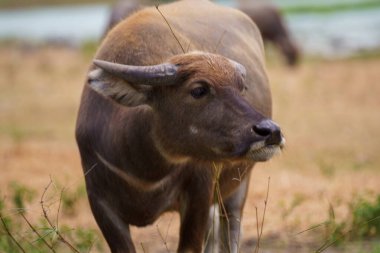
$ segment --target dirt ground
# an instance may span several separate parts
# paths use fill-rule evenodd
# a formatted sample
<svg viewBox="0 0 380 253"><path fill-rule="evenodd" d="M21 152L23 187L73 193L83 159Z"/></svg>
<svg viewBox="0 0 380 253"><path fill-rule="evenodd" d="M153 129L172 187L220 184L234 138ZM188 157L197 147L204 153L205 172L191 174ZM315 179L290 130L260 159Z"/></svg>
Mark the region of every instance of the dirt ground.
<svg viewBox="0 0 380 253"><path fill-rule="evenodd" d="M329 219L329 208L333 207L337 222L349 219L349 204L360 198L374 198L380 194L380 140L378 135L380 127L380 57L329 61L325 60L306 60L296 68L291 69L276 61L269 62L268 71L273 92L274 118L282 127L287 139L287 146L283 153L269 162L257 165L252 176L250 190L242 222L243 232L243 252L253 252L256 237L256 206L261 223L268 181L270 177L269 197L266 212L261 252L314 252L324 241L324 227L300 234L296 234ZM9 183L16 182L35 190L40 197L51 177L56 185L73 191L84 184L78 153L74 138L74 125L87 66L91 59L80 50L48 47L36 48L2 45L0 49L0 183L1 197L7 199L10 193ZM142 229L133 228L137 251L142 252L167 252L166 245L172 253L176 247L178 220L177 214L167 214L151 227ZM62 212L61 222L73 227L97 228L85 197L77 204L75 215L66 215ZM39 200L27 206L27 214L32 217L41 217ZM332 248L324 252L349 252L338 248ZM17 215L15 210L6 210L9 216ZM159 233L166 238L164 243Z"/></svg>

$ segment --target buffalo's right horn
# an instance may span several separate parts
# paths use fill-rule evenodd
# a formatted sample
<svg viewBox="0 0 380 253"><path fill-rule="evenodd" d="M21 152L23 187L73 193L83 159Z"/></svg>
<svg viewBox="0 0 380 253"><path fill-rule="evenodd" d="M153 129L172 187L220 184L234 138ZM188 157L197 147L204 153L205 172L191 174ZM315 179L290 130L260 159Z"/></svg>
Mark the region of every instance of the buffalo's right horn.
<svg viewBox="0 0 380 253"><path fill-rule="evenodd" d="M138 66L126 65L100 60L94 60L94 64L98 67L110 74L117 76L132 84L155 85L172 85L175 83L177 76L177 71L178 67L174 64L166 63L156 65L146 66Z"/></svg>

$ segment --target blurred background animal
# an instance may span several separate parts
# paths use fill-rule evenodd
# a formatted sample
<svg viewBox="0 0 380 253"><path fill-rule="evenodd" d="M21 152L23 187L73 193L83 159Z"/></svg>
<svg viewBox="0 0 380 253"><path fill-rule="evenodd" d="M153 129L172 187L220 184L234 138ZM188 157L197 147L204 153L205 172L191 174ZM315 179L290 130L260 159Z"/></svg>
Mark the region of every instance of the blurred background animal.
<svg viewBox="0 0 380 253"><path fill-rule="evenodd" d="M287 27L284 19L278 7L271 3L266 1L251 1L253 2L239 4L238 8L249 16L255 23L258 27L262 35L264 42L269 43L273 43L282 53L286 60L287 64L291 65L295 65L299 60L299 50L290 33Z"/></svg>
<svg viewBox="0 0 380 253"><path fill-rule="evenodd" d="M285 59L287 64L291 66L295 65L298 63L300 56L299 50L288 29L285 21L278 7L270 2L257 0L255 1L251 1L239 2L237 8L247 14L255 23L258 27L265 43L271 43L280 50ZM141 1L135 0L119 0L112 8L111 12L105 33L122 20L126 18L136 11L150 5L156 4L154 1L145 0Z"/></svg>

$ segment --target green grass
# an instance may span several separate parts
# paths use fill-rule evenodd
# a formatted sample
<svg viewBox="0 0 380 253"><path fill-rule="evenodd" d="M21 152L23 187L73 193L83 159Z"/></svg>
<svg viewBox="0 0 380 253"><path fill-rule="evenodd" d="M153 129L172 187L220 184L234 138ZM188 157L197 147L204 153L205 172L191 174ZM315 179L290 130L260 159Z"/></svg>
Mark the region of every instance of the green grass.
<svg viewBox="0 0 380 253"><path fill-rule="evenodd" d="M354 3L337 3L329 5L311 5L305 6L307 5L291 6L282 8L282 11L287 14L306 13L329 13L341 11L345 11L358 10L376 8L380 8L380 1L378 0L368 0L370 1L365 1Z"/></svg>
<svg viewBox="0 0 380 253"><path fill-rule="evenodd" d="M379 241L380 237L380 196L379 194L374 202L367 199L359 198L348 203L349 211L348 217L340 221L337 220L333 203L330 203L328 210L328 219L322 223L314 225L305 230L301 231L298 235L306 232L314 232L314 237L322 236L322 243L316 247L314 252L319 253L324 252L331 247L335 247L338 252L378 253L380 253L380 245Z"/></svg>
<svg viewBox="0 0 380 253"><path fill-rule="evenodd" d="M351 229L350 230L350 238L380 238L380 196L373 202L363 199L361 199L352 205L352 213L353 217L352 222L350 225Z"/></svg>
<svg viewBox="0 0 380 253"><path fill-rule="evenodd" d="M369 251L362 251L359 253L380 253L380 244L378 243L374 245L372 249L368 252Z"/></svg>
<svg viewBox="0 0 380 253"><path fill-rule="evenodd" d="M75 215L76 210L72 207L80 198L84 196L84 191L82 185L70 193L70 198L61 191L61 197L57 196L57 191L52 195L48 193L50 184L46 189L40 199L36 200L36 195L35 191L17 183L12 183L10 186L11 193L9 197L11 201L7 201L3 198L0 198L0 252L14 253L23 252L33 253L68 252L90 252L96 250L102 252L103 246L99 240L99 236L95 230L86 228L72 228L64 224L60 224L59 219L62 213L66 213L66 209L70 209L71 215ZM27 207L27 205L39 203L40 201L46 204L41 203L41 218L37 220L30 219ZM61 203L55 209L53 207L58 198Z"/></svg>
<svg viewBox="0 0 380 253"><path fill-rule="evenodd" d="M334 205L330 204L329 211L329 217L327 221L323 223L325 226L325 241L317 251L317 252L321 252L332 246L343 246L351 242L363 241L363 242L376 240L376 241L380 239L380 194L375 201L371 201L364 199L360 199L349 204L350 212L350 217L343 221L338 222L335 217ZM374 245L371 252L379 252L380 248L379 245Z"/></svg>
<svg viewBox="0 0 380 253"><path fill-rule="evenodd" d="M35 198L36 194L37 193L33 190L29 189L26 187L16 182L12 182L10 185L11 188L13 192L12 200L13 204L20 212L24 212L25 208L25 203L30 202Z"/></svg>

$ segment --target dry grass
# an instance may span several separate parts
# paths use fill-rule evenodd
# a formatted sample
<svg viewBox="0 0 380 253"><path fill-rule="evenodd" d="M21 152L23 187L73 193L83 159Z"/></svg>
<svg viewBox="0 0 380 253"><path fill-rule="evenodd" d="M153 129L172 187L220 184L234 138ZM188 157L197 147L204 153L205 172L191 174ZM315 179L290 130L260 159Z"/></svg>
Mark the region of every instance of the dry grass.
<svg viewBox="0 0 380 253"><path fill-rule="evenodd" d="M380 142L378 136L380 125L380 116L377 110L380 106L380 58L332 61L307 61L295 69L289 69L276 62L270 62L268 69L274 96L274 119L281 124L287 138L287 147L284 153L270 162L258 165L253 173L250 192L244 214L243 225L244 230L243 241L245 249L251 247L256 234L255 206L259 207L259 218L263 212L268 177L272 178L263 236L261 252L268 252L275 247L274 242L280 247L276 252L307 252L317 248L323 239L313 232L294 234L326 220L330 203L334 206L338 220L345 219L348 211L347 204L359 196L373 197L380 194L380 173L378 169L380 162ZM1 46L0 52L0 189L3 196L7 195L8 185L12 180L26 185L42 193L50 177L74 189L83 183L80 161L74 139L74 124L84 77L89 60L79 51L60 48L24 49L12 46ZM176 248L176 232L178 228L178 215L167 214L149 229L133 229L137 250L143 252L140 242L146 252L167 252L158 231L159 229L171 251ZM62 222L73 226L96 227L86 200L81 200L78 216L72 217L63 215ZM29 206L29 215L39 215L39 202L34 206Z"/></svg>

